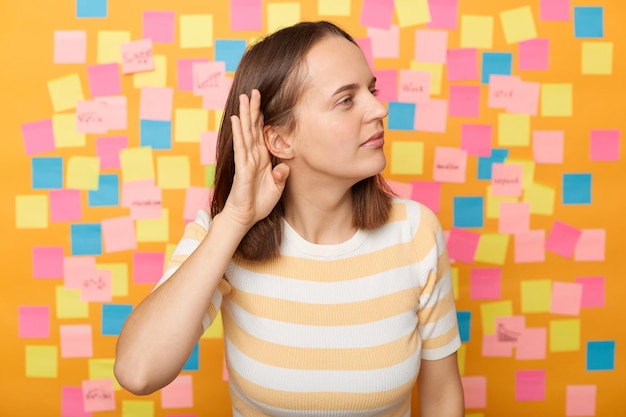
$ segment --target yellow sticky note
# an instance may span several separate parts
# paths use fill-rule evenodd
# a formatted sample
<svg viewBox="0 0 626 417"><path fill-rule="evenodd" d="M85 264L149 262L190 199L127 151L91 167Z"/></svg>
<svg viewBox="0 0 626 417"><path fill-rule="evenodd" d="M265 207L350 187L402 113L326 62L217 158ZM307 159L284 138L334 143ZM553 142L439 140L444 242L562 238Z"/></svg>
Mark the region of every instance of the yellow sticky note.
<svg viewBox="0 0 626 417"><path fill-rule="evenodd" d="M437 95L441 94L442 89L443 71L443 64L431 63L422 63L411 61L410 64L410 69L417 71L426 71L430 73L431 77L430 94L433 95Z"/></svg>
<svg viewBox="0 0 626 417"><path fill-rule="evenodd" d="M224 113L224 111L222 110L212 110L214 114L214 126L213 130L218 131L221 126L222 121Z"/></svg>
<svg viewBox="0 0 626 417"><path fill-rule="evenodd" d="M492 186L488 184L487 188L486 199L486 217L490 219L498 219L500 216L499 212L500 210L500 206L502 202L516 202L519 200L515 197L511 196L494 196L492 192Z"/></svg>
<svg viewBox="0 0 626 417"><path fill-rule="evenodd" d="M318 14L321 16L350 16L351 10L351 0L318 0Z"/></svg>
<svg viewBox="0 0 626 417"><path fill-rule="evenodd" d="M431 17L428 0L394 0L395 9L399 27L404 27L420 25L427 23L431 21Z"/></svg>
<svg viewBox="0 0 626 417"><path fill-rule="evenodd" d="M222 321L221 312L218 311L217 315L209 327L206 329L201 338L204 339L219 339L223 337L223 325Z"/></svg>
<svg viewBox="0 0 626 417"><path fill-rule="evenodd" d="M167 80L167 61L165 55L153 55L154 69L155 70L135 73L133 76L133 85L135 88L152 87L165 87Z"/></svg>
<svg viewBox="0 0 626 417"><path fill-rule="evenodd" d="M524 190L522 201L530 204L530 213L533 214L552 215L554 211L555 198L556 192L554 188L540 184L535 183Z"/></svg>
<svg viewBox="0 0 626 417"><path fill-rule="evenodd" d="M208 130L208 111L203 109L180 108L175 110L175 135L174 137L176 142L200 142L201 134Z"/></svg>
<svg viewBox="0 0 626 417"><path fill-rule="evenodd" d="M112 296L128 296L128 264L124 263L96 263L96 269L101 270L107 270L111 272L111 282Z"/></svg>
<svg viewBox="0 0 626 417"><path fill-rule="evenodd" d="M549 352L563 352L580 351L580 337L581 339L580 323L580 319L565 319L561 320L552 320L549 324Z"/></svg>
<svg viewBox="0 0 626 417"><path fill-rule="evenodd" d="M104 31L98 31L97 36L97 63L101 64L104 63L114 63L112 62L122 63L121 44L131 42L131 36L129 31Z"/></svg>
<svg viewBox="0 0 626 417"><path fill-rule="evenodd" d="M56 316L58 319L73 318L87 318L89 315L88 303L81 300L81 291L78 289L67 289L62 285L56 287Z"/></svg>
<svg viewBox="0 0 626 417"><path fill-rule="evenodd" d="M482 320L483 334L490 335L495 334L495 322L497 317L508 317L513 315L512 301L507 300L502 301L496 301L483 303L480 307Z"/></svg>
<svg viewBox="0 0 626 417"><path fill-rule="evenodd" d="M114 390L120 390L121 388L114 375L114 359L110 358L101 358L97 359L88 359L88 375L89 379L112 379L114 383Z"/></svg>
<svg viewBox="0 0 626 417"><path fill-rule="evenodd" d="M491 233L481 234L474 261L492 264L502 265L505 263L510 235L507 234Z"/></svg>
<svg viewBox="0 0 626 417"><path fill-rule="evenodd" d="M188 156L180 155L157 156L157 185L163 189L187 189L190 185L190 164Z"/></svg>
<svg viewBox="0 0 626 417"><path fill-rule="evenodd" d="M206 166L205 167L205 184L204 184L206 188L212 189L214 185L215 171L215 165L208 165Z"/></svg>
<svg viewBox="0 0 626 417"><path fill-rule="evenodd" d="M461 376L465 375L466 353L467 348L465 344L461 344L461 345L457 351L457 361L459 372Z"/></svg>
<svg viewBox="0 0 626 417"><path fill-rule="evenodd" d="M541 116L564 117L572 116L573 98L573 89L572 84L554 83L545 83L541 85Z"/></svg>
<svg viewBox="0 0 626 417"><path fill-rule="evenodd" d="M466 15L461 15L461 47L464 48L491 49L493 44L493 33L494 21L492 16Z"/></svg>
<svg viewBox="0 0 626 417"><path fill-rule="evenodd" d="M505 158L505 164L513 164L522 166L522 189L527 189L531 187L534 182L534 176L536 163L532 160L525 160Z"/></svg>
<svg viewBox="0 0 626 417"><path fill-rule="evenodd" d="M55 145L57 148L76 147L84 147L86 144L86 135L83 133L77 132L76 113L64 113L62 114L54 114L52 117L53 129Z"/></svg>
<svg viewBox="0 0 626 417"><path fill-rule="evenodd" d="M26 364L26 377L33 378L56 378L58 373L58 350L57 346L46 346L38 345L36 346L26 346L25 358Z"/></svg>
<svg viewBox="0 0 626 417"><path fill-rule="evenodd" d="M582 74L595 75L609 75L613 73L613 42L582 42L582 57L581 70Z"/></svg>
<svg viewBox="0 0 626 417"><path fill-rule="evenodd" d="M75 108L78 101L84 100L84 96L80 78L77 73L48 81L48 88L54 111L59 112Z"/></svg>
<svg viewBox="0 0 626 417"><path fill-rule="evenodd" d="M153 219L138 219L135 221L136 225L136 238L137 242L167 242L169 239L169 211L167 208L163 208L161 218Z"/></svg>
<svg viewBox="0 0 626 417"><path fill-rule="evenodd" d="M154 417L154 409L155 411L154 401L140 400L123 400L121 408L122 408L122 417Z"/></svg>
<svg viewBox="0 0 626 417"><path fill-rule="evenodd" d="M395 175L421 175L423 171L424 143L416 141L398 141L392 142L391 149L391 173Z"/></svg>
<svg viewBox="0 0 626 417"><path fill-rule="evenodd" d="M459 269L455 267L451 267L451 276L453 289L454 299L458 301L459 293Z"/></svg>
<svg viewBox="0 0 626 417"><path fill-rule="evenodd" d="M136 148L127 148L120 150L120 162L123 182L137 181L138 180L155 179L154 170L153 153L151 147L138 147Z"/></svg>
<svg viewBox="0 0 626 417"><path fill-rule="evenodd" d="M213 46L213 15L209 14L189 14L180 16L180 48L207 48Z"/></svg>
<svg viewBox="0 0 626 417"><path fill-rule="evenodd" d="M532 11L530 6L525 6L501 12L500 16L504 32L506 42L509 44L536 38L537 34Z"/></svg>
<svg viewBox="0 0 626 417"><path fill-rule="evenodd" d="M97 190L99 186L100 158L96 156L71 156L68 160L67 165L66 188L84 190Z"/></svg>
<svg viewBox="0 0 626 417"><path fill-rule="evenodd" d="M301 16L300 3L296 2L292 2L288 3L267 3L267 32L271 33L280 28L287 27L297 23L301 20Z"/></svg>
<svg viewBox="0 0 626 417"><path fill-rule="evenodd" d="M503 147L514 146L529 146L531 136L530 115L522 114L498 113L498 145Z"/></svg>
<svg viewBox="0 0 626 417"><path fill-rule="evenodd" d="M521 281L521 301L521 312L525 314L528 313L546 313L550 311L552 295L552 281L543 279L541 280L527 280Z"/></svg>
<svg viewBox="0 0 626 417"><path fill-rule="evenodd" d="M482 413L467 413L463 416L466 417L484 417L484 414Z"/></svg>
<svg viewBox="0 0 626 417"><path fill-rule="evenodd" d="M48 195L18 195L15 197L16 229L40 229L48 227L49 209Z"/></svg>

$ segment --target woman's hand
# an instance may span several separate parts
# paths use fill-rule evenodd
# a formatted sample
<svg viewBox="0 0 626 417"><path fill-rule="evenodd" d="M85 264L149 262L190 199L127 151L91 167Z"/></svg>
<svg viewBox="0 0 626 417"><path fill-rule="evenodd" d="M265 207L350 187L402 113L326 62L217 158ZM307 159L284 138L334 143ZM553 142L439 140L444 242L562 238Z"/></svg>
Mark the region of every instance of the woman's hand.
<svg viewBox="0 0 626 417"><path fill-rule="evenodd" d="M254 88L250 95L250 99L244 94L239 96L240 103L239 116L231 115L235 166L235 173L231 190L223 211L228 213L231 218L246 228L250 228L257 222L268 216L279 200L285 187L285 183L289 173L289 167L283 162L272 169L269 152L265 144L263 130L264 126L263 115L260 110L260 92Z"/></svg>

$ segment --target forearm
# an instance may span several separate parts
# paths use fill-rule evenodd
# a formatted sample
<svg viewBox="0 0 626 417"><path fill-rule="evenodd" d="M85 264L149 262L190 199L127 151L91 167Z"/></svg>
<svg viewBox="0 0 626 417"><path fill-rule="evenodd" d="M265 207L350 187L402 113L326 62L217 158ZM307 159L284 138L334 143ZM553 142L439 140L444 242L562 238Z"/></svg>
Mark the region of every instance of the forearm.
<svg viewBox="0 0 626 417"><path fill-rule="evenodd" d="M422 365L418 380L418 390L420 414L421 417L464 417L464 397L463 390L459 373L456 354L452 354L446 358L432 361L422 360Z"/></svg>

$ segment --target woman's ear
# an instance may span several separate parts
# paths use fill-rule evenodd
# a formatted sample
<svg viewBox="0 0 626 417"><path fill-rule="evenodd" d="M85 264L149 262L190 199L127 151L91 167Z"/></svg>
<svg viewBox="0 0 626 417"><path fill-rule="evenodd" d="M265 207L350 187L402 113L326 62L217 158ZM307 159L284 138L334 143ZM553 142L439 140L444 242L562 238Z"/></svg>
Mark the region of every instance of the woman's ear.
<svg viewBox="0 0 626 417"><path fill-rule="evenodd" d="M293 148L283 130L274 126L265 126L263 130L265 144L271 154L282 160L287 160L293 158Z"/></svg>

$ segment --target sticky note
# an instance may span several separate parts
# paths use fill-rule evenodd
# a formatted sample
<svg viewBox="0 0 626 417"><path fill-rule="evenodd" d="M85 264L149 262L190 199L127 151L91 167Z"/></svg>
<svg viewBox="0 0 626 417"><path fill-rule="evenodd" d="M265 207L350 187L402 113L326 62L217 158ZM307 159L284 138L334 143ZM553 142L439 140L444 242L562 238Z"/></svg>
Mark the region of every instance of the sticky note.
<svg viewBox="0 0 626 417"><path fill-rule="evenodd" d="M490 264L504 265L508 248L509 239L509 235L496 233L487 233L482 234L476 251L475 258L475 262L482 262Z"/></svg>
<svg viewBox="0 0 626 417"><path fill-rule="evenodd" d="M493 45L493 32L494 20L492 16L468 15L461 15L461 35L460 47L465 48L491 49Z"/></svg>
<svg viewBox="0 0 626 417"><path fill-rule="evenodd" d="M545 117L565 117L572 116L573 102L573 91L572 84L545 83L541 85L541 115Z"/></svg>
<svg viewBox="0 0 626 417"><path fill-rule="evenodd" d="M525 233L529 231L530 223L530 206L528 203L518 202L502 202L500 205L500 215L498 225L498 233L511 234Z"/></svg>
<svg viewBox="0 0 626 417"><path fill-rule="evenodd" d="M123 400L121 404L122 416L150 417L154 416L155 405L153 401L145 400Z"/></svg>
<svg viewBox="0 0 626 417"><path fill-rule="evenodd" d="M94 379L82 381L82 392L84 400L84 410L89 413L93 412L115 410L116 406L114 391L114 385L113 380L109 378L103 379Z"/></svg>
<svg viewBox="0 0 626 417"><path fill-rule="evenodd" d="M363 3L360 15L360 25L368 27L383 29L388 29L390 26L392 21L394 10L394 0L365 0Z"/></svg>
<svg viewBox="0 0 626 417"><path fill-rule="evenodd" d="M458 0L428 0L428 3L431 20L426 26L432 28L456 30L458 25Z"/></svg>
<svg viewBox="0 0 626 417"><path fill-rule="evenodd" d="M262 0L234 0L230 2L230 27L231 31L245 31L243 30L257 31L262 30L263 20L263 9ZM327 5L318 4L318 8L322 8ZM335 7L342 8L340 4ZM333 4L342 3L340 2L334 2ZM329 3L328 7L332 7Z"/></svg>
<svg viewBox="0 0 626 417"><path fill-rule="evenodd" d="M542 360L546 358L547 344L547 328L526 328L521 333L515 345L515 360Z"/></svg>
<svg viewBox="0 0 626 417"><path fill-rule="evenodd" d="M605 261L606 233L605 229L581 229L581 235L577 243L574 254L574 260L579 261Z"/></svg>
<svg viewBox="0 0 626 417"><path fill-rule="evenodd" d="M466 342L470 340L471 328L471 319L472 311L457 311L457 320L459 328L460 337L462 342Z"/></svg>
<svg viewBox="0 0 626 417"><path fill-rule="evenodd" d="M105 103L107 107L106 116L106 122L108 130L125 130L127 127L127 111L128 105L126 96L120 95L122 96L115 96L97 97L93 101Z"/></svg>
<svg viewBox="0 0 626 417"><path fill-rule="evenodd" d="M107 18L108 0L76 0L76 18Z"/></svg>
<svg viewBox="0 0 626 417"><path fill-rule="evenodd" d="M180 48L206 48L213 47L213 14L183 14L179 16L180 29L179 33L180 37Z"/></svg>
<svg viewBox="0 0 626 417"><path fill-rule="evenodd" d="M164 252L147 252L141 251L133 253L133 282L138 283L156 284L163 275L164 265Z"/></svg>
<svg viewBox="0 0 626 417"><path fill-rule="evenodd" d="M132 311L133 306L128 304L112 304L106 303L102 305L102 335L119 335L126 320Z"/></svg>
<svg viewBox="0 0 626 417"><path fill-rule="evenodd" d="M28 378L56 378L58 374L58 363L57 354L58 350L57 346L38 345L34 346L27 345L25 348L26 376Z"/></svg>
<svg viewBox="0 0 626 417"><path fill-rule="evenodd" d="M488 83L492 74L503 75L511 75L512 69L512 53L502 52L485 52L482 53L482 66L481 81L484 85Z"/></svg>
<svg viewBox="0 0 626 417"><path fill-rule="evenodd" d="M621 131L616 129L593 129L590 133L590 161L620 161Z"/></svg>
<svg viewBox="0 0 626 417"><path fill-rule="evenodd" d="M431 14L428 0L394 0L396 16L400 27L405 27L419 25L430 22L431 20Z"/></svg>
<svg viewBox="0 0 626 417"><path fill-rule="evenodd" d="M350 16L351 12L351 0L319 0L317 6L317 11L318 15L323 16ZM260 23L258 29L261 29ZM261 2L259 0L259 5ZM258 13L261 15L261 12ZM232 22L231 25L232 28Z"/></svg>
<svg viewBox="0 0 626 417"><path fill-rule="evenodd" d="M198 370L199 368L199 343L196 343L192 352L187 360L184 365L182 369L187 371L194 370Z"/></svg>
<svg viewBox="0 0 626 417"><path fill-rule="evenodd" d="M447 78L449 82L462 81L473 81L478 79L478 54L476 48L452 48L447 50L447 54L446 58L447 64Z"/></svg>
<svg viewBox="0 0 626 417"><path fill-rule="evenodd" d="M76 107L76 127L78 132L85 133L106 133L108 130L108 107L105 103L91 100L77 102Z"/></svg>
<svg viewBox="0 0 626 417"><path fill-rule="evenodd" d="M166 87L167 81L167 61L165 55L153 55L154 65L154 70L136 73L133 74L133 85L135 88L150 87Z"/></svg>
<svg viewBox="0 0 626 417"><path fill-rule="evenodd" d="M565 282L554 282L552 290L552 298L550 312L553 314L561 314L565 315L578 316L580 313L582 294L583 289L582 284Z"/></svg>
<svg viewBox="0 0 626 417"><path fill-rule="evenodd" d="M81 294L79 289L67 289L62 285L56 287L56 319L85 318L89 317L89 304L81 299Z"/></svg>
<svg viewBox="0 0 626 417"><path fill-rule="evenodd" d="M226 71L231 73L235 71L246 49L246 40L230 39L216 39L215 44L214 51L215 61L225 62Z"/></svg>
<svg viewBox="0 0 626 417"><path fill-rule="evenodd" d="M484 198L481 196L458 196L453 198L453 203L454 219L453 221L454 227L477 228L483 227L484 221Z"/></svg>
<svg viewBox="0 0 626 417"><path fill-rule="evenodd" d="M414 123L416 108L416 104L412 103L390 102L388 105L388 128L391 130L414 130Z"/></svg>
<svg viewBox="0 0 626 417"><path fill-rule="evenodd" d="M530 118L528 115L520 114L498 113L498 145L503 147L520 146L529 146L531 133L530 128Z"/></svg>
<svg viewBox="0 0 626 417"><path fill-rule="evenodd" d="M222 87L227 82L226 77L226 61L221 61L203 62L192 62L192 75L193 79L192 84L193 95L203 96L215 94L219 94ZM218 41L216 41L216 50L217 46Z"/></svg>
<svg viewBox="0 0 626 417"><path fill-rule="evenodd" d="M554 207L556 191L551 187L537 183L533 183L532 185L524 190L523 197L523 201L530 204L531 214L552 215L554 211Z"/></svg>
<svg viewBox="0 0 626 417"><path fill-rule="evenodd" d="M302 20L301 17L300 3L294 2L290 2L286 3L267 3L267 12L266 16L267 22L267 33L271 33L283 27L287 27L295 24Z"/></svg>
<svg viewBox="0 0 626 417"><path fill-rule="evenodd" d="M102 232L100 223L86 223L82 224L70 224L71 238L71 251L72 255L98 255L102 254Z"/></svg>
<svg viewBox="0 0 626 417"><path fill-rule="evenodd" d="M518 370L515 374L515 397L516 401L544 401L546 397L546 370Z"/></svg>
<svg viewBox="0 0 626 417"><path fill-rule="evenodd" d="M464 409L471 409L486 408L487 400L487 378L483 376L463 376L461 379L464 396Z"/></svg>
<svg viewBox="0 0 626 417"><path fill-rule="evenodd" d="M100 169L115 169L120 168L120 162L119 155L121 149L127 148L128 144L127 136L118 136L114 137L102 137L96 138L96 153L100 160Z"/></svg>
<svg viewBox="0 0 626 417"><path fill-rule="evenodd" d="M152 153L152 149L149 147L140 147L136 148L128 148L120 150L120 161L122 172L122 178L123 182L151 179L155 178L154 171L154 166Z"/></svg>
<svg viewBox="0 0 626 417"><path fill-rule="evenodd" d="M470 272L470 299L487 300L496 300L501 298L501 287L502 273L500 268L472 268Z"/></svg>
<svg viewBox="0 0 626 417"><path fill-rule="evenodd" d="M483 357L511 357L513 353L513 345L510 343L504 343L499 340L499 334L489 334L491 335L484 334L482 338L482 347L481 352Z"/></svg>
<svg viewBox="0 0 626 417"><path fill-rule="evenodd" d="M208 93L202 95L202 108L207 109L214 110L213 113L215 122L214 126L220 126L223 114L223 109L225 108L229 92L234 78L224 77L221 81L218 86Z"/></svg>
<svg viewBox="0 0 626 417"><path fill-rule="evenodd" d="M64 248L60 246L34 246L32 249L32 274L33 278L63 278L63 268Z"/></svg>
<svg viewBox="0 0 626 417"><path fill-rule="evenodd" d="M538 130L532 132L532 146L534 161L537 163L563 163L564 145L564 133L562 130L542 131Z"/></svg>
<svg viewBox="0 0 626 417"><path fill-rule="evenodd" d="M110 31L100 30L97 35L97 63L101 64L112 63L116 62L121 64L121 44L129 42L131 38L129 31Z"/></svg>
<svg viewBox="0 0 626 417"><path fill-rule="evenodd" d="M485 302L480 305L480 309L482 321L483 334L492 335L496 333L496 318L512 316L512 304L510 300L504 300L502 301L495 301Z"/></svg>
<svg viewBox="0 0 626 417"><path fill-rule="evenodd" d="M394 69L373 69L373 74L376 79L376 87L378 91L377 96L378 100L383 101L398 101L398 71Z"/></svg>
<svg viewBox="0 0 626 417"><path fill-rule="evenodd" d="M151 180L129 182L124 184L122 199L122 205L125 207L130 207L130 217L133 219L152 219L161 218L162 198L162 191L160 187L155 186Z"/></svg>
<svg viewBox="0 0 626 417"><path fill-rule="evenodd" d="M615 366L615 340L600 340L596 341L587 341L586 366L587 371L591 371L614 370Z"/></svg>
<svg viewBox="0 0 626 417"><path fill-rule="evenodd" d="M540 19L544 21L570 21L570 0L540 0Z"/></svg>
<svg viewBox="0 0 626 417"><path fill-rule="evenodd" d="M52 118L53 126L53 131L56 148L77 147L84 147L86 143L85 134L77 131L76 114L74 113L63 113L59 114L54 114Z"/></svg>
<svg viewBox="0 0 626 417"><path fill-rule="evenodd" d="M600 6L574 6L574 36L577 38L600 38L604 37L604 8Z"/></svg>
<svg viewBox="0 0 626 417"><path fill-rule="evenodd" d="M33 189L57 189L63 187L63 157L33 157L31 160L31 167L32 177L31 184Z"/></svg>
<svg viewBox="0 0 626 417"><path fill-rule="evenodd" d="M82 391L81 387L67 386L63 386L61 389L61 415L80 417L90 417L90 413L84 412L84 404Z"/></svg>
<svg viewBox="0 0 626 417"><path fill-rule="evenodd" d="M115 390L120 390L121 387L115 378L114 373L114 358L99 358L97 359L88 359L88 377L90 380L105 379L109 379L113 381Z"/></svg>
<svg viewBox="0 0 626 417"><path fill-rule="evenodd" d="M438 213L440 209L441 193L441 183L429 181L411 181L412 190L410 198L423 204L436 213Z"/></svg>
<svg viewBox="0 0 626 417"><path fill-rule="evenodd" d="M133 41L121 44L122 62L122 73L127 74L154 70L153 46L150 38Z"/></svg>
<svg viewBox="0 0 626 417"><path fill-rule="evenodd" d="M394 141L391 145L391 173L395 175L420 175L423 173L424 143L420 141Z"/></svg>
<svg viewBox="0 0 626 417"><path fill-rule="evenodd" d="M85 190L98 190L100 168L99 165L99 158L96 156L81 156L75 155L69 157L67 164L66 188Z"/></svg>
<svg viewBox="0 0 626 417"><path fill-rule="evenodd" d="M48 197L45 195L17 195L15 198L15 226L19 229L42 229L48 227L48 220L49 216L48 212L49 208Z"/></svg>
<svg viewBox="0 0 626 417"><path fill-rule="evenodd" d="M209 63L209 60L205 58L186 58L184 59L179 59L177 62L177 83L179 91L194 91L194 73L193 69L195 63Z"/></svg>
<svg viewBox="0 0 626 417"><path fill-rule="evenodd" d="M128 216L124 216L122 217L108 218L101 220L104 248L106 253L108 253L129 250L133 250L137 248L137 242L134 221Z"/></svg>
<svg viewBox="0 0 626 417"><path fill-rule="evenodd" d="M539 38L535 39L531 39L519 42L518 45L518 68L524 71L528 70L541 71L547 71L549 68L550 44L549 38Z"/></svg>
<svg viewBox="0 0 626 417"><path fill-rule="evenodd" d="M150 39L155 43L173 43L175 35L175 11L143 11L142 28L142 38L146 39Z"/></svg>
<svg viewBox="0 0 626 417"><path fill-rule="evenodd" d="M467 153L462 149L450 147L437 146L435 149L435 153L433 169L433 179L438 182L465 183L467 163Z"/></svg>
<svg viewBox="0 0 626 417"><path fill-rule="evenodd" d="M604 307L605 303L605 280L603 276L591 276L589 277L579 277L575 278L575 282L582 285L582 289L581 308L591 308Z"/></svg>
<svg viewBox="0 0 626 417"><path fill-rule="evenodd" d="M107 271L110 273L111 279L111 297L122 296L128 296L128 264L124 263L101 263L96 265L96 270Z"/></svg>
<svg viewBox="0 0 626 417"><path fill-rule="evenodd" d="M515 203L519 201L517 197L503 196L494 196L491 190L492 186L488 184L486 195L486 217L489 219L500 219L500 206L505 202Z"/></svg>
<svg viewBox="0 0 626 417"><path fill-rule="evenodd" d="M613 73L613 42L582 42L582 55L581 70L582 74L591 75L609 75Z"/></svg>
<svg viewBox="0 0 626 417"><path fill-rule="evenodd" d="M491 193L495 196L510 196L517 197L522 196L523 166L518 164L498 163L494 163L492 166L492 174Z"/></svg>
<svg viewBox="0 0 626 417"><path fill-rule="evenodd" d="M47 306L20 306L18 309L18 337L23 338L50 338L50 308Z"/></svg>
<svg viewBox="0 0 626 417"><path fill-rule="evenodd" d="M48 89L54 111L59 112L75 108L77 102L85 99L84 98L81 81L78 74L73 74L58 78L48 81Z"/></svg>
<svg viewBox="0 0 626 417"><path fill-rule="evenodd" d="M562 198L562 203L567 205L582 204L591 204L592 182L592 173L564 173L562 176L562 187L563 191Z"/></svg>
<svg viewBox="0 0 626 417"><path fill-rule="evenodd" d="M180 155L169 155L165 156L157 156L157 185L163 189L184 189L190 186L190 179L191 175L189 159L188 156Z"/></svg>
<svg viewBox="0 0 626 417"><path fill-rule="evenodd" d="M217 131L209 131L201 133L200 146L200 163L203 165L212 165L216 163L217 145Z"/></svg>
<svg viewBox="0 0 626 417"><path fill-rule="evenodd" d="M194 220L199 210L203 209L209 212L209 208L211 199L212 190L202 187L192 187L187 188L185 195L184 210L183 219L188 220Z"/></svg>
<svg viewBox="0 0 626 417"><path fill-rule="evenodd" d="M489 76L488 93L487 102L489 107L506 109L513 103L519 91L520 79L518 76L492 74Z"/></svg>
<svg viewBox="0 0 626 417"><path fill-rule="evenodd" d="M540 279L538 280L524 280L520 282L521 312L525 314L530 313L546 313L550 311L552 300L552 283L550 280Z"/></svg>
<svg viewBox="0 0 626 417"><path fill-rule="evenodd" d="M54 30L54 48L53 63L58 64L83 64L86 60L86 48L87 38L86 31L82 30Z"/></svg>
<svg viewBox="0 0 626 417"><path fill-rule="evenodd" d="M454 227L451 230L447 243L449 256L453 260L466 263L473 263L480 239L480 235L481 234Z"/></svg>
<svg viewBox="0 0 626 417"><path fill-rule="evenodd" d="M568 417L595 416L596 414L597 385L566 385L566 411L565 415Z"/></svg>
<svg viewBox="0 0 626 417"><path fill-rule="evenodd" d="M81 293L81 298L83 301L96 302L110 302L112 298L112 277L110 271L93 269L92 275L83 278L80 289Z"/></svg>
<svg viewBox="0 0 626 417"><path fill-rule="evenodd" d="M159 121L171 121L172 117L173 103L173 89L169 87L145 87L141 89L140 98L140 105L139 116L140 120Z"/></svg>
<svg viewBox="0 0 626 417"><path fill-rule="evenodd" d="M410 198L412 192L412 188L410 184L402 182L396 181L389 181L389 185L395 194L401 197L402 198Z"/></svg>
<svg viewBox="0 0 626 417"><path fill-rule="evenodd" d="M475 124L461 124L461 144L460 148L465 151L469 155L487 157L491 156L492 139L493 129L491 125Z"/></svg>
<svg viewBox="0 0 626 417"><path fill-rule="evenodd" d="M392 25L386 29L371 27L367 27L367 35L371 42L371 49L373 58L395 58L399 57L399 48L400 32L399 27L395 25Z"/></svg>
<svg viewBox="0 0 626 417"><path fill-rule="evenodd" d="M161 406L163 409L176 408L188 408L193 407L193 387L191 375L179 375L176 379L166 386L161 389Z"/></svg>
<svg viewBox="0 0 626 417"><path fill-rule="evenodd" d="M516 92L508 106L506 108L507 112L512 113L531 115L536 116L538 113L541 85L536 82L526 82L520 81L517 85Z"/></svg>
<svg viewBox="0 0 626 417"><path fill-rule="evenodd" d="M94 275L96 271L95 268L95 256L69 256L64 258L63 262L64 266L64 288L69 289L80 289L84 278Z"/></svg>
<svg viewBox="0 0 626 417"><path fill-rule="evenodd" d="M580 351L580 338L581 334L580 323L580 319L566 319L562 320L551 320L549 324L549 352L565 352Z"/></svg>
<svg viewBox="0 0 626 417"><path fill-rule="evenodd" d="M168 150L172 148L172 121L148 120L140 120L140 147L148 147L152 149L164 149Z"/></svg>
<svg viewBox="0 0 626 417"><path fill-rule="evenodd" d="M462 85L452 85L449 89L449 115L452 117L480 117L480 107L481 101L480 86Z"/></svg>
<svg viewBox="0 0 626 417"><path fill-rule="evenodd" d="M119 66L117 63L107 63L101 64L91 65L87 67L87 71L89 84L90 93L92 97L105 96L112 96L122 94L121 80Z"/></svg>
<svg viewBox="0 0 626 417"><path fill-rule="evenodd" d="M45 119L32 122L23 123L21 126L24 145L26 155L31 155L53 151L56 149L55 143L52 119Z"/></svg>
<svg viewBox="0 0 626 417"><path fill-rule="evenodd" d="M119 179L117 174L101 174L99 177L98 186L97 190L88 190L88 206L93 207L111 207L119 205Z"/></svg>
<svg viewBox="0 0 626 417"><path fill-rule="evenodd" d="M555 220L546 240L546 249L565 258L572 258L579 239L582 234L581 230L558 220Z"/></svg>
<svg viewBox="0 0 626 417"><path fill-rule="evenodd" d="M416 106L414 126L414 130L426 132L445 133L447 127L448 109L448 101L443 99L430 99L430 100L420 103Z"/></svg>
<svg viewBox="0 0 626 417"><path fill-rule="evenodd" d="M415 33L414 60L418 62L439 63L444 64L446 63L448 44L448 32L436 30L427 30L417 29Z"/></svg>
<svg viewBox="0 0 626 417"><path fill-rule="evenodd" d="M536 38L537 34L532 11L530 6L525 6L500 12L500 17L504 32L506 43L511 44Z"/></svg>
<svg viewBox="0 0 626 417"><path fill-rule="evenodd" d="M70 358L89 357L93 356L92 330L91 325L76 324L78 325L59 325L60 337L60 356L63 358Z"/></svg>
<svg viewBox="0 0 626 417"><path fill-rule="evenodd" d="M50 218L52 222L74 221L78 221L82 219L82 202L81 191L76 189L62 189L60 190L51 190L49 193Z"/></svg>
<svg viewBox="0 0 626 417"><path fill-rule="evenodd" d="M135 221L136 227L136 234L137 242L167 242L169 239L169 211L166 207L161 210L161 215L159 218L143 219L138 219Z"/></svg>
<svg viewBox="0 0 626 417"><path fill-rule="evenodd" d="M203 109L179 108L175 110L175 127L174 140L177 142L200 142L201 133L208 130L208 111Z"/></svg>

